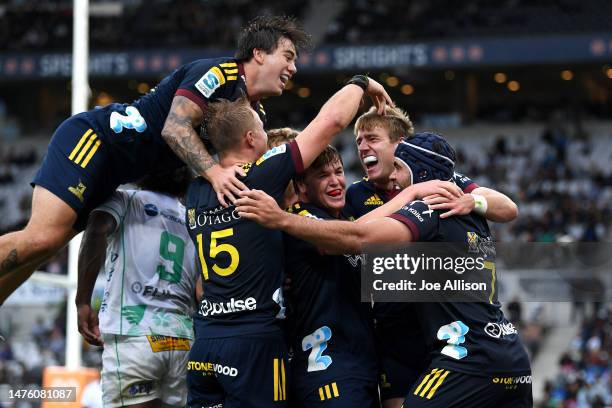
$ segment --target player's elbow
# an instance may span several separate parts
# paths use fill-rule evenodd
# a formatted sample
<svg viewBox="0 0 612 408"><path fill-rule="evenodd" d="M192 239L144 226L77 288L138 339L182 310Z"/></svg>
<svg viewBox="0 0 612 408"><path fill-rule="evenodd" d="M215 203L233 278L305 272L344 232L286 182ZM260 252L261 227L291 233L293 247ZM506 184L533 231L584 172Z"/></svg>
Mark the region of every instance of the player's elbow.
<svg viewBox="0 0 612 408"><path fill-rule="evenodd" d="M163 140L167 142L170 141L175 133L174 125L166 121L163 128L161 132L161 136Z"/></svg>
<svg viewBox="0 0 612 408"><path fill-rule="evenodd" d="M495 222L504 223L510 222L514 220L518 217L519 212L518 207L514 202L508 199L506 203L499 210L494 212L490 214L490 219Z"/></svg>

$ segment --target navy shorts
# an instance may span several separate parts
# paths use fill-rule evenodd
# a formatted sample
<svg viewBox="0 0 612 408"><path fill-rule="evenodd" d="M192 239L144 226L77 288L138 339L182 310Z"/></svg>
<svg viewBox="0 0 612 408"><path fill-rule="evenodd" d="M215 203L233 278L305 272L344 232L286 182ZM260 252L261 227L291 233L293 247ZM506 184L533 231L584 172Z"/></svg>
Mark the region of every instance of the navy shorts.
<svg viewBox="0 0 612 408"><path fill-rule="evenodd" d="M381 401L397 398L404 398L408 392L428 365L427 350L421 333L412 333L405 331L376 330L376 345L379 364L379 382Z"/></svg>
<svg viewBox="0 0 612 408"><path fill-rule="evenodd" d="M77 214L77 219L73 227L77 232L85 229L89 213L107 199L120 184L114 181L109 169L110 163L109 147L103 142L84 113L74 116L64 121L56 130L49 145L47 153L41 166L31 184L43 187L57 196L69 205Z"/></svg>
<svg viewBox="0 0 612 408"><path fill-rule="evenodd" d="M533 406L531 380L531 374L519 375L515 374L482 376L476 376L441 368L430 367L422 374L413 388L406 397L403 407L432 408L444 407L479 408L528 408Z"/></svg>
<svg viewBox="0 0 612 408"><path fill-rule="evenodd" d="M354 407L367 408L376 408L380 407L378 392L378 386L374 377L370 380L358 378L341 378L336 380L324 379L317 380L317 373L309 373L308 375L300 376L293 373L292 380L292 390L290 396L292 408L305 408L316 407L339 408L350 408Z"/></svg>
<svg viewBox="0 0 612 408"><path fill-rule="evenodd" d="M244 336L232 338L196 339L191 349L187 369L188 400L187 408L204 408L221 407L225 408L242 407L287 407L289 374L288 355L284 337L280 335L274 336Z"/></svg>

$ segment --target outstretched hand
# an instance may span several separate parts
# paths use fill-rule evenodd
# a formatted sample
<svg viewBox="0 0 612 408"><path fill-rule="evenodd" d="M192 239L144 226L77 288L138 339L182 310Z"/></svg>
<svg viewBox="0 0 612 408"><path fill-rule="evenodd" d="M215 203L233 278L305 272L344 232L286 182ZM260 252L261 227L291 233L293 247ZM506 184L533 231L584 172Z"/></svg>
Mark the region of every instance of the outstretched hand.
<svg viewBox="0 0 612 408"><path fill-rule="evenodd" d="M224 169L220 165L216 164L207 170L205 174L206 179L210 182L217 195L219 203L227 208L229 204L226 200L226 196L229 200L233 204L238 197L240 192L248 189L246 185L237 179L237 174L243 177L246 175L243 169L239 165L229 168Z"/></svg>
<svg viewBox="0 0 612 408"><path fill-rule="evenodd" d="M245 219L254 221L265 227L272 229L277 229L281 226L281 221L286 214L278 205L274 199L263 191L259 190L249 190L240 192L240 198L235 201L236 209L240 217Z"/></svg>
<svg viewBox="0 0 612 408"><path fill-rule="evenodd" d="M97 346L103 346L103 342L101 338L99 327L98 314L93 310L89 304L81 304L77 306L77 311L78 329L82 336L89 344Z"/></svg>
<svg viewBox="0 0 612 408"><path fill-rule="evenodd" d="M380 115L384 115L385 111L387 105L392 106L396 106L386 91L383 86L372 78L368 78L368 87L366 91L372 100L377 109L377 113Z"/></svg>

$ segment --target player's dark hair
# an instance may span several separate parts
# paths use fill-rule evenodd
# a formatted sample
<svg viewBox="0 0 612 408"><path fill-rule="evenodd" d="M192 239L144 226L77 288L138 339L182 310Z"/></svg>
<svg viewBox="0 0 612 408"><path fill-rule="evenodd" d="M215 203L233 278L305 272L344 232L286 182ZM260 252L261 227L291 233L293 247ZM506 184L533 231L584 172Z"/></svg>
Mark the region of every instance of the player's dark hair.
<svg viewBox="0 0 612 408"><path fill-rule="evenodd" d="M161 171L155 172L146 176L137 182L136 185L141 189L165 194L176 197L183 197L186 193L188 187L193 178L193 173L186 165L177 169Z"/></svg>
<svg viewBox="0 0 612 408"><path fill-rule="evenodd" d="M241 97L235 101L231 101L223 99L213 103L208 103L208 108L205 114L206 133L215 150L220 153L224 152L230 148L239 144L242 136L248 131L254 128L255 122L252 108L246 97Z"/></svg>
<svg viewBox="0 0 612 408"><path fill-rule="evenodd" d="M304 181L308 174L310 174L321 169L329 164L339 161L343 166L343 161L341 156L337 149L333 145L328 145L325 149L313 162L307 169L301 173L295 176L294 181L296 182L300 182Z"/></svg>
<svg viewBox="0 0 612 408"><path fill-rule="evenodd" d="M272 129L266 132L268 137L268 143L267 145L268 149L278 146L296 138L300 131L287 127L282 128Z"/></svg>
<svg viewBox="0 0 612 408"><path fill-rule="evenodd" d="M259 16L250 21L242 30L239 37L235 57L244 61L249 61L253 56L253 49L260 49L269 54L274 52L278 45L279 39L284 37L290 40L294 45L298 54L302 50L306 50L310 48L311 44L311 38L293 17L281 16Z"/></svg>
<svg viewBox="0 0 612 408"><path fill-rule="evenodd" d="M396 142L403 139L412 137L414 134L414 128L408 114L400 108L388 106L385 111L385 115L382 116L377 113L376 107L373 106L370 110L359 117L356 122L354 128L354 133L356 136L359 130L371 130L376 127L381 127L387 130L391 142Z"/></svg>

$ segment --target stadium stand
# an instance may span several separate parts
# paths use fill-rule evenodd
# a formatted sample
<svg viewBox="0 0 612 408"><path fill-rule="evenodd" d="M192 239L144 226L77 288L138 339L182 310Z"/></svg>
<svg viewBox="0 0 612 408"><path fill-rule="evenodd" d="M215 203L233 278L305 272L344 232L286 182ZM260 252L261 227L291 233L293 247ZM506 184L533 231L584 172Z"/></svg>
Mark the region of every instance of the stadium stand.
<svg viewBox="0 0 612 408"><path fill-rule="evenodd" d="M610 119L610 103L598 103L594 91L577 103L569 98L545 104L536 96L513 102L503 96L488 104L482 103L468 127L460 106L453 106L459 127L437 129L458 148L458 168L483 186L491 186L511 196L518 204L521 216L512 224L492 226L497 242L606 242L612 239L612 127L609 122L594 122L594 117ZM413 42L421 40L479 39L493 37L612 32L612 2L601 0L504 0L495 3L483 0L437 0L405 2L397 0L343 0L326 19L332 22L321 29L319 45L351 45ZM244 0L184 0L179 7L169 0L91 0L90 47L98 51L183 48L231 49L236 42L237 29L255 15L286 13L306 20L321 0L273 0L263 3ZM509 319L517 326L532 359L552 353L552 363L546 366L547 380L540 383L541 407L583 408L612 406L611 380L612 315L608 305L575 302L562 331L554 327L559 320L557 305L531 302L516 297L505 305ZM0 388L40 385L43 367L64 362L65 305L41 305L23 309L20 320L0 311L0 356ZM22 227L28 218L31 188L28 184L40 164L52 129L36 129L36 136L23 133L39 123L18 113L0 98L0 234ZM72 33L72 0L7 0L0 3L0 49L10 53L69 52ZM297 84L317 84L318 75L341 78L344 72L298 75L293 93L283 97L283 106L265 105L270 115L269 127L289 125L298 128L315 114L322 101L312 99L295 110ZM362 174L351 132L346 132L335 142L345 160L349 181L356 181ZM419 107L419 92L410 101L417 130L429 130L428 107ZM66 274L67 259L65 250L42 268L49 273ZM100 350L89 347L83 357L86 366L100 366ZM426 75L401 66L395 74L413 79ZM112 86L126 88L121 77ZM564 339L550 339L560 333L569 333ZM35 80L25 86L39 86ZM465 74L456 69L452 76Z"/></svg>

